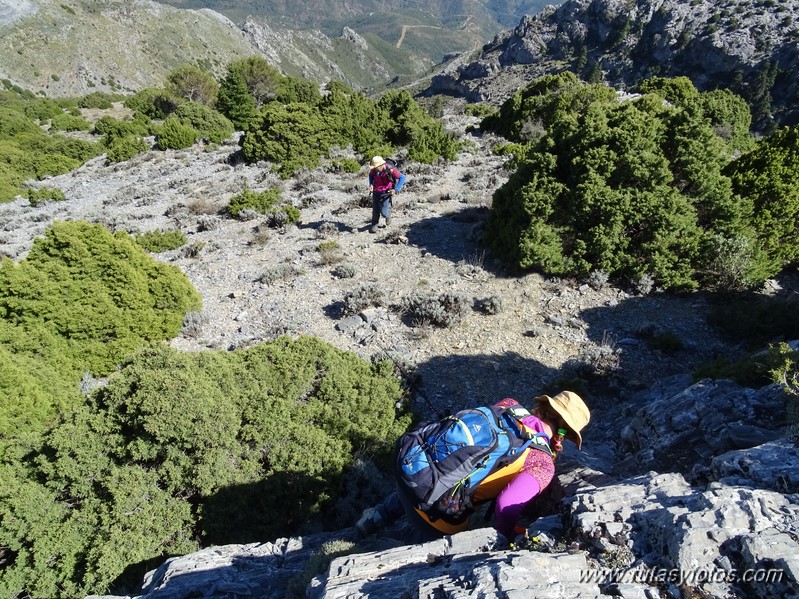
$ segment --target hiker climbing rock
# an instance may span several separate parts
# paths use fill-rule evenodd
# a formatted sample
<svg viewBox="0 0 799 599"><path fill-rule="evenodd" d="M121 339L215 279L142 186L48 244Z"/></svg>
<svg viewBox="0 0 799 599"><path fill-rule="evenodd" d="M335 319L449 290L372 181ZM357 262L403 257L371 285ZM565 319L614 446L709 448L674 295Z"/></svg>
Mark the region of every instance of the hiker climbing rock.
<svg viewBox="0 0 799 599"><path fill-rule="evenodd" d="M386 226L391 224L391 209L393 201L393 196L399 193L405 181L405 175L398 170L394 164L390 164L380 156L375 156L370 160L369 183L369 188L372 198L372 215L370 232L376 234L381 214L385 219Z"/></svg>
<svg viewBox="0 0 799 599"><path fill-rule="evenodd" d="M440 421L426 424L404 434L398 441L395 456L397 487L380 505L365 510L355 526L359 533L364 536L391 524L405 514L407 525L404 536L406 542L422 542L466 530L475 507L496 500L494 511L494 527L510 541L527 530L519 525L524 509L552 483L555 475L555 460L566 439L571 440L580 450L582 442L581 431L590 421L590 412L580 396L570 391L563 391L552 397L544 395L535 398L531 414L515 399L507 398L488 407L463 410Z"/></svg>

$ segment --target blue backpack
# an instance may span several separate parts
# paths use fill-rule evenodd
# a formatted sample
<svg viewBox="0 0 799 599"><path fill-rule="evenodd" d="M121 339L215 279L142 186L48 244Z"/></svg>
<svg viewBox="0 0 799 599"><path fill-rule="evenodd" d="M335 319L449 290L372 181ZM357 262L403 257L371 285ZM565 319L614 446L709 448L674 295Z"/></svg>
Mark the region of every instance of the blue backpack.
<svg viewBox="0 0 799 599"><path fill-rule="evenodd" d="M479 484L492 473L519 458L528 446L549 452L548 442L528 433L519 420L530 413L519 406L504 408L491 406L463 410L439 421L425 424L402 435L397 443L395 454L396 475L399 483L399 489L414 506L432 521L442 517L452 523L462 522L473 511L471 497Z"/></svg>

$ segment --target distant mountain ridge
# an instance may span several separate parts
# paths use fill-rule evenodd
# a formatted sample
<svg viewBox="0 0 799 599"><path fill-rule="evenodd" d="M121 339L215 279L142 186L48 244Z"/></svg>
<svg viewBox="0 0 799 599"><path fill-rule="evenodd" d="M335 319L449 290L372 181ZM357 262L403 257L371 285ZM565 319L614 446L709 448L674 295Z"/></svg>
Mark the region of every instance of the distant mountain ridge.
<svg viewBox="0 0 799 599"><path fill-rule="evenodd" d="M248 17L267 17L275 24L279 23L294 29L321 28L330 34L338 31L341 27L352 23L353 18L378 14L392 13L439 19L446 24L458 23L468 15L482 23L491 24L487 29L499 30L515 26L523 15L536 13L549 4L560 4L543 0L352 0L345 2L338 0L229 0L158 0L162 3L181 8L209 8L226 15L235 22L243 22Z"/></svg>
<svg viewBox="0 0 799 599"><path fill-rule="evenodd" d="M497 104L537 76L571 69L588 81L602 81L625 90L648 76L688 76L699 90L727 87L749 100L757 128L764 131L776 125L799 123L799 0L726 0L722 3L709 0L572 0L522 17L515 28L502 31L481 48L479 15L488 16L496 23L510 18L541 0L434 0L426 4L416 0L356 0L344 3L321 0L305 1L295 17L298 24L354 19L332 36L319 29L283 29L278 23L288 21L292 4L277 0L169 0L180 8L149 0L0 0L0 79L49 96L81 95L94 91L131 91L162 84L168 72L183 63L203 65L220 77L229 62L253 54L261 55L287 74L322 82L338 78L357 90L378 91L393 83L405 85L418 81L427 94L448 94ZM215 6L221 10L235 4L241 12L254 15L238 24L219 12L194 6ZM440 64L431 57L451 49L453 36L467 46ZM260 13L271 6L276 12L268 18Z"/></svg>
<svg viewBox="0 0 799 599"><path fill-rule="evenodd" d="M346 3L323 0L290 3L278 0L174 0L157 2L152 0L0 0L0 78L27 89L53 97L82 95L94 91L135 91L147 86L160 86L168 72L181 64L198 64L220 76L229 62L253 54L261 54L285 73L323 82L336 78L357 89L379 90L393 81L408 82L427 76L445 56L479 47L505 26L516 24L523 13L538 10L547 0L396 0L358 0Z"/></svg>
<svg viewBox="0 0 799 599"><path fill-rule="evenodd" d="M749 100L755 120L761 128L768 128L770 123L791 124L799 122L799 0L728 0L721 2L710 0L570 0L558 8L549 7L537 15L524 17L516 28L499 34L477 54L453 63L434 79L426 93L450 93L476 101L500 101L531 79L549 73L572 70L588 81L603 81L617 88L627 88L646 78L654 76L688 76L698 89L729 88Z"/></svg>
<svg viewBox="0 0 799 599"><path fill-rule="evenodd" d="M236 23L256 22L278 30L302 30L317 29L334 39L347 27L363 36L374 35L393 47L409 49L415 57L433 64L439 63L447 55L471 50L480 46L504 29L516 26L523 15L537 13L549 4L560 4L563 0L394 0L355 0L344 2L337 0L251 0L244 2L236 0L158 0L163 3L174 7L195 9L208 8L223 14ZM382 54L391 59L389 51Z"/></svg>
<svg viewBox="0 0 799 599"><path fill-rule="evenodd" d="M0 0L0 78L26 89L52 97L77 96L96 91L132 92L147 87L162 86L168 72L182 64L194 64L208 68L215 76L223 76L227 63L253 54L262 55L288 75L297 75L322 82L337 78L357 89L383 87L397 76L416 78L430 71L432 61L420 59L413 51L397 48L372 34L361 36L351 29L344 29L332 38L317 30L287 30L270 27L266 22L251 21L238 25L218 12L207 9L192 10L180 9L149 0Z"/></svg>
<svg viewBox="0 0 799 599"><path fill-rule="evenodd" d="M18 86L53 97L82 95L95 91L130 91L161 84L170 70L183 63L202 64L215 71L220 71L228 61L249 55L254 51L237 26L220 14L209 11L181 11L147 0L134 0L130 2L74 0L63 2L56 0L34 0L19 2L4 0L0 2L0 77Z"/></svg>

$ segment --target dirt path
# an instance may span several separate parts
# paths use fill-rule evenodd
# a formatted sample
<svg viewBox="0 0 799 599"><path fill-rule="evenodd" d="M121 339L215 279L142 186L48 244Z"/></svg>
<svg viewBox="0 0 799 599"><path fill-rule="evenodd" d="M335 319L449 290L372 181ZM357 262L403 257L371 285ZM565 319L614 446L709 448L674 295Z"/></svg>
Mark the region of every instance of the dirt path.
<svg viewBox="0 0 799 599"><path fill-rule="evenodd" d="M441 29L443 28L438 26L418 25L403 25L402 28L400 37L396 45L396 48L400 48L404 40L406 34L409 29L414 28L422 28Z"/></svg>

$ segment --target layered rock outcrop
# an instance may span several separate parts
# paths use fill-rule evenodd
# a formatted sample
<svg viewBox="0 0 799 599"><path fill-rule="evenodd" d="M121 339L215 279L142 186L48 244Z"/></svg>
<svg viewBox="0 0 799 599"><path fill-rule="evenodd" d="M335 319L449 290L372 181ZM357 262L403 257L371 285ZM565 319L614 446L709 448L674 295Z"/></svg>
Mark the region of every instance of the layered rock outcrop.
<svg viewBox="0 0 799 599"><path fill-rule="evenodd" d="M721 4L707 0L570 0L556 9L551 7L536 15L524 16L516 28L501 33L479 53L434 77L428 92L461 94L473 101L501 101L526 82L541 75L573 70L588 80L602 80L617 88L631 87L650 76L688 76L699 90L728 87L748 98L761 122L773 118L782 125L798 122L799 75L799 1L753 3L735 0Z"/></svg>
<svg viewBox="0 0 799 599"><path fill-rule="evenodd" d="M516 538L513 545L481 521L475 529L426 544L404 545L400 526L357 542L353 529L257 544L216 547L169 560L148 574L136 599L200 597L285 597L302 590L313 599L424 597L582 598L611 596L629 598L678 597L697 592L704 597L798 597L799 580L799 447L781 422L786 398L777 386L748 390L728 381L705 380L694 384L680 376L665 380L622 405L597 408L585 452L565 452L560 459L560 487L534 509L541 516L530 521L527 539ZM351 552L334 559L309 582L311 565L333 543Z"/></svg>

